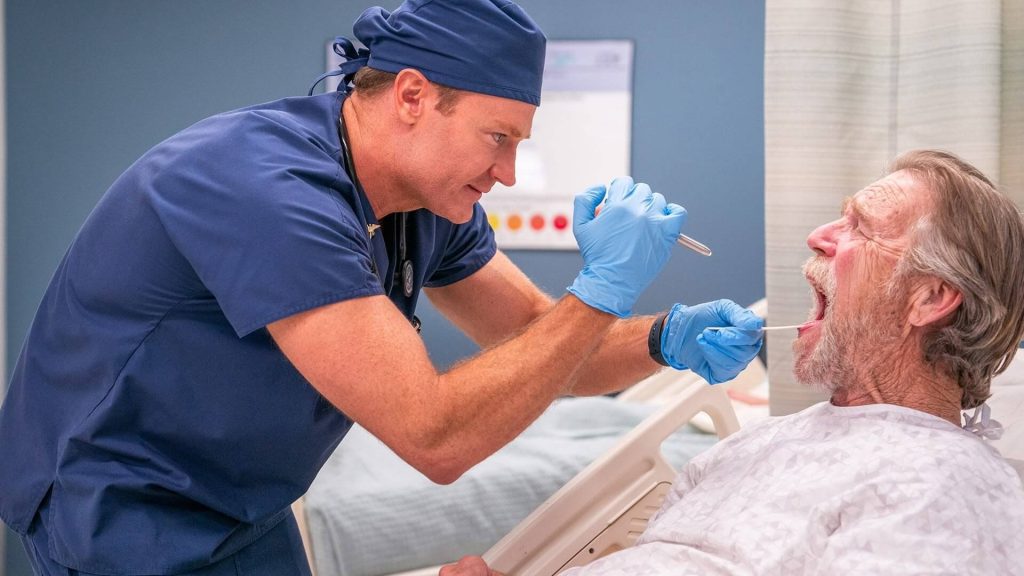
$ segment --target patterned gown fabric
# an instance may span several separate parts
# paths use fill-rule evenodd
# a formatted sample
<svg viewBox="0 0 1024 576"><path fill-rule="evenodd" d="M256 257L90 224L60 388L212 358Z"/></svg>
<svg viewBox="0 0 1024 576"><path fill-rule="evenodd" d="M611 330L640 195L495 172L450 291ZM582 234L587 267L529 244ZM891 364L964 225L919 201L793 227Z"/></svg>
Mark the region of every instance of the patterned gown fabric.
<svg viewBox="0 0 1024 576"><path fill-rule="evenodd" d="M662 507L635 546L603 558L587 566L565 572L565 576L805 574L1016 574L1024 564L1024 494L1020 478L995 450L971 434L930 414L891 405L839 408L823 402L790 416L763 420L739 432L693 460L683 470Z"/></svg>

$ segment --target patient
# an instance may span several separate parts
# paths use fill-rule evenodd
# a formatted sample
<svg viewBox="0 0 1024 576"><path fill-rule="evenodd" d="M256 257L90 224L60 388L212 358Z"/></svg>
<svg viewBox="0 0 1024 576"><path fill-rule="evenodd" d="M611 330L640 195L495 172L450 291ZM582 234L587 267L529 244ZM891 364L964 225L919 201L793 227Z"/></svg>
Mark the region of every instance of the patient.
<svg viewBox="0 0 1024 576"><path fill-rule="evenodd" d="M1024 333L1024 220L1019 210L976 169L948 153L915 150L896 159L888 175L845 201L840 218L813 231L806 242L815 254L805 265L805 274L817 296L814 310L793 344L796 376L802 383L829 392L832 399L792 415L755 422L691 461L677 478L671 492L635 546L562 574L574 576L657 574L1020 574L1024 567L1024 491L1017 473L976 434L986 433L985 423L972 425L973 433L961 428L961 410L980 407L988 397L991 379L1009 364ZM444 568L441 576L490 575L489 569L476 557Z"/></svg>

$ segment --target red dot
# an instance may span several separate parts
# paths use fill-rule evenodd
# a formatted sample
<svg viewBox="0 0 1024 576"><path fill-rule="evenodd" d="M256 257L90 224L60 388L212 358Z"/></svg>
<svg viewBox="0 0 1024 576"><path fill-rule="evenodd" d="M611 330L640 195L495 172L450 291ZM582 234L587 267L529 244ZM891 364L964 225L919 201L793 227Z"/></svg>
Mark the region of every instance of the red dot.
<svg viewBox="0 0 1024 576"><path fill-rule="evenodd" d="M535 230L540 230L544 227L545 223L545 218L541 215L537 214L532 217L530 223L531 227Z"/></svg>
<svg viewBox="0 0 1024 576"><path fill-rule="evenodd" d="M557 215L553 220L553 224L556 229L561 230L565 229L568 224L567 218L563 215Z"/></svg>

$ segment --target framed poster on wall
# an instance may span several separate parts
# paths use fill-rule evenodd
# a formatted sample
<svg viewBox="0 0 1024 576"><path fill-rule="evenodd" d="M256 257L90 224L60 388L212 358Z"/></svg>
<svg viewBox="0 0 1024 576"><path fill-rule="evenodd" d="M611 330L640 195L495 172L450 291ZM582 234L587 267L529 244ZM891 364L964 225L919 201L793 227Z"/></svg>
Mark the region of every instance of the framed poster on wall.
<svg viewBox="0 0 1024 576"><path fill-rule="evenodd" d="M535 115L531 138L520 144L517 159L517 183L511 188L498 184L481 200L501 249L578 249L571 228L574 195L593 185L609 183L613 178L630 173L633 43L627 40L574 40L570 41L548 41L541 104Z"/></svg>

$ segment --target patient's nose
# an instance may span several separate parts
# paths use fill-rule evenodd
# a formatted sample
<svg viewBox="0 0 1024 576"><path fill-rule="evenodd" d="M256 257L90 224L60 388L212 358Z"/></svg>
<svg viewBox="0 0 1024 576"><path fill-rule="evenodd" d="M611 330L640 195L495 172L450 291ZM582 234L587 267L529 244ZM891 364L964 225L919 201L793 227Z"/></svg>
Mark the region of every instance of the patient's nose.
<svg viewBox="0 0 1024 576"><path fill-rule="evenodd" d="M810 233L807 239L807 244L809 248L817 254L822 256L831 257L835 255L836 241L835 229L839 220L820 226Z"/></svg>

